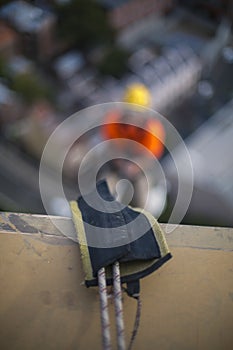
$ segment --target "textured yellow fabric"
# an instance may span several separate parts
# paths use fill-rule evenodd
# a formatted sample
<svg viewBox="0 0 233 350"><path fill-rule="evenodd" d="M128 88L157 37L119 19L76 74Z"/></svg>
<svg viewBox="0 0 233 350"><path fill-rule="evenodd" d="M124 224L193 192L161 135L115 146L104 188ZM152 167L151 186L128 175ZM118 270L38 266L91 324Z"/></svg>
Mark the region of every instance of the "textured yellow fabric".
<svg viewBox="0 0 233 350"><path fill-rule="evenodd" d="M91 264L89 252L87 244L85 231L82 218L82 215L79 209L76 201L71 201L70 204L71 209L73 218L73 221L76 229L78 241L80 246L81 258L83 263L83 267L85 275L85 279L89 280L93 278Z"/></svg>
<svg viewBox="0 0 233 350"><path fill-rule="evenodd" d="M161 258L162 257L169 253L169 249L163 232L158 222L151 213L143 209L137 208L133 208L133 210L140 212L145 215L150 223L160 249L161 254Z"/></svg>

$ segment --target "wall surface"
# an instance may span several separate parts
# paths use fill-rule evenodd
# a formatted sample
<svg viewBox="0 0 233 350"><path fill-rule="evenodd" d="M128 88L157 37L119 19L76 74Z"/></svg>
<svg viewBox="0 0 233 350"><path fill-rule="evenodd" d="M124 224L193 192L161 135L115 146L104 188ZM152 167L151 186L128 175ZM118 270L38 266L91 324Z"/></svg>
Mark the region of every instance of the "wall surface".
<svg viewBox="0 0 233 350"><path fill-rule="evenodd" d="M48 217L8 213L1 213L0 218L0 345L2 350L28 350L101 349L101 337L98 290L94 288L87 289L83 284L83 276L79 253L78 244L63 236ZM134 349L187 350L197 349L232 350L233 337L233 229L183 226L177 226L174 231L166 234L173 258L156 272L141 281L142 312L140 326ZM126 327L127 342L131 334L136 310L136 301L124 295L124 315ZM58 218L54 219L70 236L74 235L74 228L70 219ZM113 338L115 332L113 303L109 298Z"/></svg>

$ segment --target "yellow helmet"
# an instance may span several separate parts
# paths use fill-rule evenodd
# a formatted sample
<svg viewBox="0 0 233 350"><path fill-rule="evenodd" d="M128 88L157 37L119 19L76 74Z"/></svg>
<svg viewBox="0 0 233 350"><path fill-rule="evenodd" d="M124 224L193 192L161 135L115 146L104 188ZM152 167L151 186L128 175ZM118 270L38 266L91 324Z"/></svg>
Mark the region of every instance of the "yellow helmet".
<svg viewBox="0 0 233 350"><path fill-rule="evenodd" d="M151 96L149 91L147 87L144 85L140 83L133 83L127 87L124 96L124 102L136 104L146 107L149 107L151 102Z"/></svg>

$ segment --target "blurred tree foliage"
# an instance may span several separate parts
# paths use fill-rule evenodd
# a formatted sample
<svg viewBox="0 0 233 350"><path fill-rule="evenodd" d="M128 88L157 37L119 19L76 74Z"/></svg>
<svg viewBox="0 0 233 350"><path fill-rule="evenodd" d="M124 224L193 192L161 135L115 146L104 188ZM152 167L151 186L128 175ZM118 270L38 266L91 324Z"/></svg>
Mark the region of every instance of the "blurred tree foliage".
<svg viewBox="0 0 233 350"><path fill-rule="evenodd" d="M11 2L10 0L0 0L0 6L6 5L7 4Z"/></svg>
<svg viewBox="0 0 233 350"><path fill-rule="evenodd" d="M3 78L7 78L7 80L9 76L7 68L7 61L5 57L4 59L4 57L0 55L0 77Z"/></svg>
<svg viewBox="0 0 233 350"><path fill-rule="evenodd" d="M15 91L28 103L32 103L40 99L52 99L52 96L50 90L43 84L30 74L26 73L22 74L20 74L15 76L11 84L11 88Z"/></svg>
<svg viewBox="0 0 233 350"><path fill-rule="evenodd" d="M77 47L83 50L85 50L94 45L105 44L111 43L114 39L114 31L109 24L104 10L96 1L92 0L71 0L69 2L57 5L56 11L59 19L58 24L58 33L60 37L75 45Z"/></svg>
<svg viewBox="0 0 233 350"><path fill-rule="evenodd" d="M25 73L17 74L12 76L9 72L8 66L7 64L7 60L0 55L0 77L3 78L7 86L14 91L20 95L23 100L27 103L32 103L40 99L46 99L52 101L54 97L50 87L46 85L35 74L29 73Z"/></svg>
<svg viewBox="0 0 233 350"><path fill-rule="evenodd" d="M108 48L108 49L98 67L100 73L104 75L112 75L117 78L120 78L127 70L127 61L129 54L126 50L123 49L116 46L115 46Z"/></svg>
<svg viewBox="0 0 233 350"><path fill-rule="evenodd" d="M3 76L5 64L5 59L4 61L3 57L0 56L0 76Z"/></svg>

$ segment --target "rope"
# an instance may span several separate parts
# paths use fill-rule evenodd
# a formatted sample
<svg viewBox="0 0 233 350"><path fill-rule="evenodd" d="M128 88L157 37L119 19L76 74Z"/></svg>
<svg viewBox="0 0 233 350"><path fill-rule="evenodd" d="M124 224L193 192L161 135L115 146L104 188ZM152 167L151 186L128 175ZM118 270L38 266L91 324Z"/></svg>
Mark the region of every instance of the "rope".
<svg viewBox="0 0 233 350"><path fill-rule="evenodd" d="M142 307L141 301L139 296L135 296L137 297L133 297L137 300L137 308L136 313L134 326L132 334L128 348L128 350L131 350L137 334L139 326L141 314L141 305Z"/></svg>
<svg viewBox="0 0 233 350"><path fill-rule="evenodd" d="M107 289L106 283L105 268L101 268L98 272L98 279L99 293L100 299L101 317L102 335L103 349L106 350L111 350L111 343L110 328L110 324L108 310Z"/></svg>
<svg viewBox="0 0 233 350"><path fill-rule="evenodd" d="M113 281L114 295L115 315L116 322L117 338L118 350L124 350L126 349L124 335L124 323L123 316L122 295L121 288L120 271L119 262L115 262L113 266Z"/></svg>
<svg viewBox="0 0 233 350"><path fill-rule="evenodd" d="M120 271L119 262L115 262L113 266L113 282L114 296L115 314L116 320L117 338L118 350L126 350L124 335L124 323L123 316L122 295L121 288ZM98 282L100 299L101 317L102 334L103 350L111 350L110 322L109 320L108 305L107 288L106 283L105 268L101 268L98 272ZM129 345L127 350L131 350L137 334L139 326L141 314L141 301L139 295L133 296L137 301L137 307L134 325Z"/></svg>

